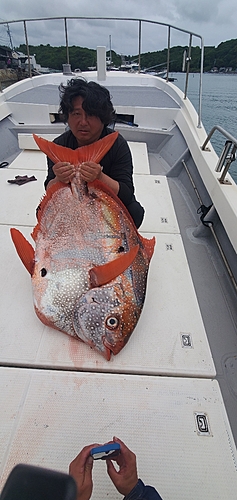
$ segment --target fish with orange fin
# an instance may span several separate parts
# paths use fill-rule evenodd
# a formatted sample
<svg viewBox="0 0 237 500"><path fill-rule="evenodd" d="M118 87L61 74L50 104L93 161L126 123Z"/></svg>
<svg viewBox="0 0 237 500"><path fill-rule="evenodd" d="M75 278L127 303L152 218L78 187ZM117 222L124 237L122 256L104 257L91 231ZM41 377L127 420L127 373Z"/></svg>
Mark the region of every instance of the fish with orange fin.
<svg viewBox="0 0 237 500"><path fill-rule="evenodd" d="M149 264L154 250L155 238L148 240L139 234L131 217L125 206L109 187L97 180L87 184L80 179L79 167L70 185L59 182L49 187L37 211L38 222L32 233L35 244L35 250L17 229L11 229L11 235L17 251L23 263L31 276L35 310L38 317L44 324L57 329L82 340L109 360L112 352L115 356L126 344L138 321L144 302ZM92 144L73 150L67 148L34 136L39 148L55 162L66 161L78 167L82 161L93 161L99 163L117 138L117 131Z"/></svg>

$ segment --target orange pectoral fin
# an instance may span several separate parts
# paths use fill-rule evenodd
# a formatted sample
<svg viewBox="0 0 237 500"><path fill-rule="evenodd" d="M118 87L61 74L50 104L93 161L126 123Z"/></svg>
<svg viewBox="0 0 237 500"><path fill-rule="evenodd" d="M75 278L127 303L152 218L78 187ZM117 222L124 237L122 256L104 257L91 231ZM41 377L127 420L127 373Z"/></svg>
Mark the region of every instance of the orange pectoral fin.
<svg viewBox="0 0 237 500"><path fill-rule="evenodd" d="M45 153L54 163L61 162L68 162L73 165L78 165L83 162L90 161L97 163L99 163L101 160L113 145L118 136L118 132L114 132L109 134L103 138L89 145L83 146L75 150L62 146L33 134L34 139L41 151Z"/></svg>
<svg viewBox="0 0 237 500"><path fill-rule="evenodd" d="M17 252L22 262L26 268L28 272L32 275L33 274L34 266L34 257L35 253L33 248L29 242L26 239L21 232L14 228L10 229L11 236Z"/></svg>
<svg viewBox="0 0 237 500"><path fill-rule="evenodd" d="M145 238L140 235L140 238L145 248L149 261L150 261L153 255L154 251L154 249L156 241L155 237L154 237L150 239Z"/></svg>
<svg viewBox="0 0 237 500"><path fill-rule="evenodd" d="M126 270L133 262L138 252L139 245L137 245L127 252L123 254L119 257L105 264L100 266L96 266L89 271L91 286L94 287L100 286L108 283L114 279Z"/></svg>

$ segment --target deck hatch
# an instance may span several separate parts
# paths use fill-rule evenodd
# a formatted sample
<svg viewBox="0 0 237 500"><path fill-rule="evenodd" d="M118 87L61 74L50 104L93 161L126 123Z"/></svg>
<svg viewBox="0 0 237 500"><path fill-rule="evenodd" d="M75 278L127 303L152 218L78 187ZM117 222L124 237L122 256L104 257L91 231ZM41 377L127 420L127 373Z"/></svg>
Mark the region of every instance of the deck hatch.
<svg viewBox="0 0 237 500"><path fill-rule="evenodd" d="M211 434L209 422L207 414L195 412L195 414L194 412L197 429L197 431L198 435L207 436L211 436Z"/></svg>
<svg viewBox="0 0 237 500"><path fill-rule="evenodd" d="M183 333L181 333L181 343L183 348L193 348L193 346L191 334Z"/></svg>

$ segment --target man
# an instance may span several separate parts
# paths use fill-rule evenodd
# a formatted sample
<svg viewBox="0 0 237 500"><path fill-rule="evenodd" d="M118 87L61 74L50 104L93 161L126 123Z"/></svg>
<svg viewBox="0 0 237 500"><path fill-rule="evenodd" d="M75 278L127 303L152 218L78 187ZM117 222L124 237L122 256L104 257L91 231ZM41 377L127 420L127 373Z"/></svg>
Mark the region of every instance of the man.
<svg viewBox="0 0 237 500"><path fill-rule="evenodd" d="M104 87L94 82L88 82L80 77L69 81L67 85L60 84L60 106L59 110L63 115L65 123L69 125L69 130L64 133L54 140L55 143L73 149L86 145L91 144L104 137L112 132L107 126L114 120L115 112L110 97L109 91ZM119 134L113 146L101 161L101 165L93 162L85 162L80 165L80 173L82 181L91 182L98 179L111 188L114 193L118 196L127 208L131 215L137 228L141 225L144 215L144 209L136 199L134 194L133 175L133 169L131 153L126 140ZM48 158L48 174L45 183L46 189L55 182L60 181L66 183L70 183L75 173L75 167L65 162L59 162L55 164Z"/></svg>

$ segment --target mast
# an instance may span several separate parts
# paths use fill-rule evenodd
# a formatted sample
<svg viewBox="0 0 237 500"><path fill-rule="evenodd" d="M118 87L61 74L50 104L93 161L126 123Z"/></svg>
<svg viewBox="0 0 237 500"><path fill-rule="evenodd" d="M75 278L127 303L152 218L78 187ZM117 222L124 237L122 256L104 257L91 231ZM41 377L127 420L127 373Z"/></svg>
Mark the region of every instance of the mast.
<svg viewBox="0 0 237 500"><path fill-rule="evenodd" d="M112 57L111 44L111 40L112 36L110 34L109 36L109 40L110 54L110 65L112 62Z"/></svg>
<svg viewBox="0 0 237 500"><path fill-rule="evenodd" d="M11 50L14 50L12 39L10 30L8 22L6 25L8 37L9 37L10 44Z"/></svg>

